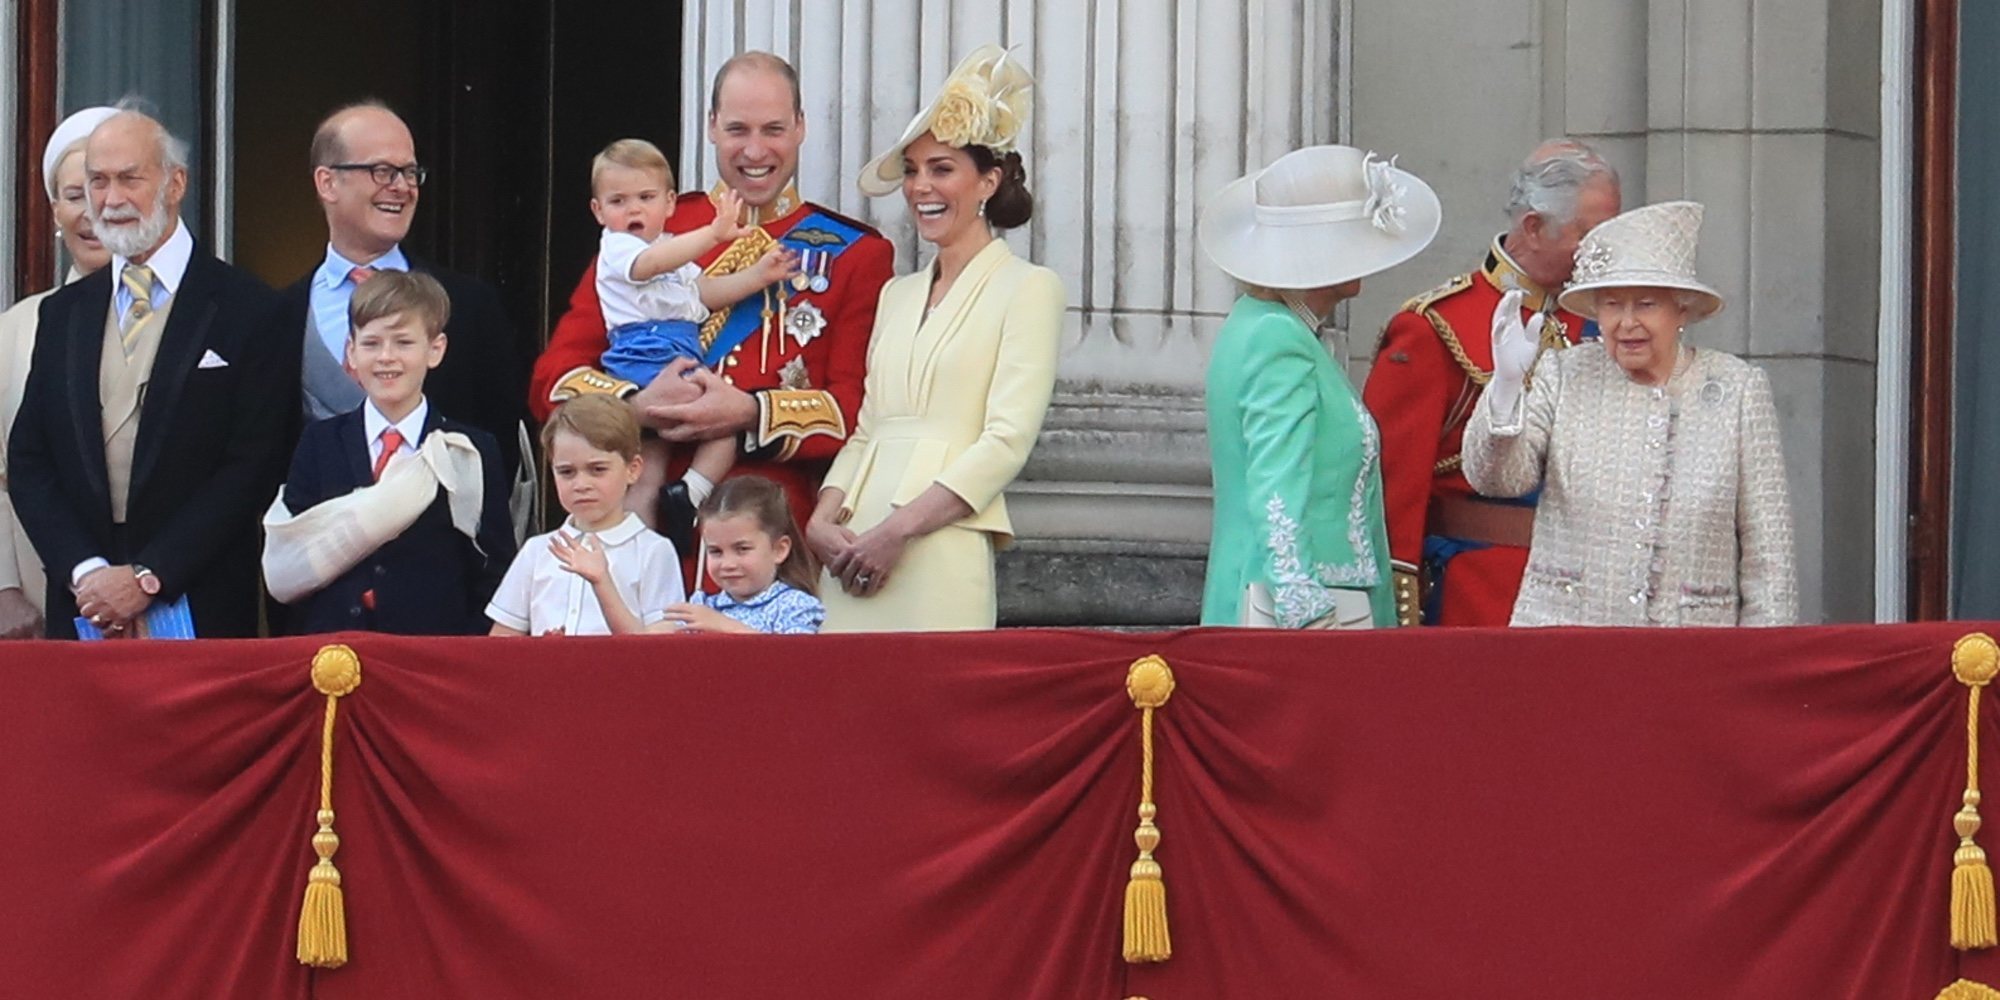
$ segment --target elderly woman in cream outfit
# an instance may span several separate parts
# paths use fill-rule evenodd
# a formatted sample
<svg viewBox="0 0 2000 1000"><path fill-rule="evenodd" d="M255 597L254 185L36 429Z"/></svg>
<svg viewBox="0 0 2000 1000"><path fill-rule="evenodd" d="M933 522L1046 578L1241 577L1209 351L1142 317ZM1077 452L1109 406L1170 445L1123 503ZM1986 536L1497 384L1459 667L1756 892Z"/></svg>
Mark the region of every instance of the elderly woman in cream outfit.
<svg viewBox="0 0 2000 1000"><path fill-rule="evenodd" d="M5 445L21 402L36 337L39 308L48 291L25 298L0 315L0 638L33 638L42 635L41 610L45 583L41 563L17 519L7 492ZM83 157L84 142L99 123L116 113L114 108L96 107L77 112L58 126L45 149L41 166L57 229L72 261L65 284L108 264L111 253L96 240L88 220Z"/></svg>
<svg viewBox="0 0 2000 1000"><path fill-rule="evenodd" d="M1561 296L1561 306L1598 320L1604 346L1536 357L1536 335L1504 299L1493 323L1496 368L1466 431L1465 473L1474 487L1487 495L1516 496L1541 488L1526 574L1512 615L1514 625L1694 626L1785 625L1797 617L1793 531L1772 392L1763 371L1726 353L1685 343L1684 327L1716 314L1723 302L1693 271L1703 207L1693 202L1669 202L1636 209L1598 225L1578 246L1573 284Z"/></svg>
<svg viewBox="0 0 2000 1000"><path fill-rule="evenodd" d="M938 247L930 266L889 282L880 296L859 423L830 468L808 529L808 541L827 570L822 590L828 631L984 629L996 625L994 550L1013 538L1002 491L1019 474L1035 441L1052 393L1065 295L1055 273L1017 258L994 231L1024 224L1033 210L1016 141L1027 120L1033 82L1022 65L997 46L985 46L965 59L895 145L864 168L859 187L872 197L902 191L921 237Z"/></svg>

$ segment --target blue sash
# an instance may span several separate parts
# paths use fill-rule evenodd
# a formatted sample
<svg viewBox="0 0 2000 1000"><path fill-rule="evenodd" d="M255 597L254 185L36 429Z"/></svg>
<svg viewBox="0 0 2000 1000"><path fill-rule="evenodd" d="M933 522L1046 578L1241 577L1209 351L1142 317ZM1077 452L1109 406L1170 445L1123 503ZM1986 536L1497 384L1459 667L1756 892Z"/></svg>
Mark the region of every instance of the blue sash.
<svg viewBox="0 0 2000 1000"><path fill-rule="evenodd" d="M824 254L829 262L843 253L865 234L864 230L822 211L814 211L802 218L785 233L777 238L777 242L795 251L810 250L815 256ZM764 321L764 295L752 295L732 306L722 326L702 357L703 363L714 369L738 346L758 332ZM793 293L789 288L781 291L789 300L806 295L832 295L839 291L839 285L829 271L828 277L836 283L825 293Z"/></svg>

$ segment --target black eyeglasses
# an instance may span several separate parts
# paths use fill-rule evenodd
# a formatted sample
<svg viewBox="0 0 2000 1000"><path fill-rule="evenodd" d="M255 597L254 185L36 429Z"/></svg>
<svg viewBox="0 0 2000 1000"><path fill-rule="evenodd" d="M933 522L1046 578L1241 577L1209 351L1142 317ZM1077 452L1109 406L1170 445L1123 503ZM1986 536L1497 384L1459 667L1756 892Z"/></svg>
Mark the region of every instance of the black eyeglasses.
<svg viewBox="0 0 2000 1000"><path fill-rule="evenodd" d="M366 171L377 186L386 187L392 184L399 176L413 186L421 186L427 178L427 169L417 164L399 166L384 162L375 163L347 163L331 164L328 168L334 170Z"/></svg>

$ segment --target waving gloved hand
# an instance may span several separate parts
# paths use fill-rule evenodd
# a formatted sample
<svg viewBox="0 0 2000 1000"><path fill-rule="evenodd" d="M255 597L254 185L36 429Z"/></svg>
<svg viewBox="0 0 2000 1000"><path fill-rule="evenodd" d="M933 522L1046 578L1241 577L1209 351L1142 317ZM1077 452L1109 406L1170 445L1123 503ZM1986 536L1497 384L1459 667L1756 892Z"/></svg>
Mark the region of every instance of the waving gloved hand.
<svg viewBox="0 0 2000 1000"><path fill-rule="evenodd" d="M1540 352L1540 338L1546 315L1538 312L1524 322L1521 315L1525 292L1517 289L1504 294L1492 317L1491 325L1493 373L1485 392L1490 410L1497 418L1511 413L1522 396L1527 376Z"/></svg>

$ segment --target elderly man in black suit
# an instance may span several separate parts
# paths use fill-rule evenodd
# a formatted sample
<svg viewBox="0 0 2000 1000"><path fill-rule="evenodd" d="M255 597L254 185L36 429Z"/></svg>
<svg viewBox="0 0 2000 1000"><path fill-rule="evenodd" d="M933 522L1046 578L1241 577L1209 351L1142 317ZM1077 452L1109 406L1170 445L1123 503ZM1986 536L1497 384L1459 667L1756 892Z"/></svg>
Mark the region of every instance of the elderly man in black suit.
<svg viewBox="0 0 2000 1000"><path fill-rule="evenodd" d="M73 637L79 615L111 637L134 634L134 623L154 604L187 596L195 632L202 637L252 636L258 629L259 518L283 473L290 444L286 431L297 408L298 384L277 329L277 296L255 278L201 251L178 216L188 179L186 145L147 115L127 110L106 120L90 135L85 155L90 217L98 237L114 254L110 265L52 294L42 305L32 368L9 446L10 485L20 519L49 572L46 626L51 638Z"/></svg>
<svg viewBox="0 0 2000 1000"><path fill-rule="evenodd" d="M442 410L492 435L499 443L510 478L519 459L519 424L525 417L526 370L496 291L489 285L406 254L401 245L409 232L427 171L416 159L412 134L401 118L381 103L365 102L336 109L317 128L311 150L312 180L327 220L330 240L323 260L314 270L283 291L283 322L289 326L303 376L302 417L305 423L358 409L366 397L343 369L348 304L357 285L380 270L416 271L432 275L445 289L450 300L449 354L427 379L424 392Z"/></svg>

